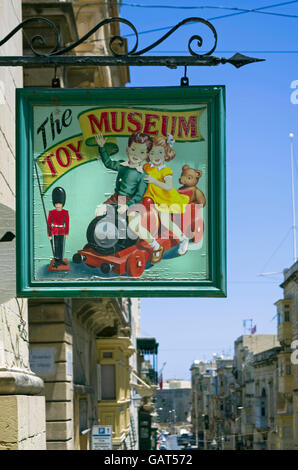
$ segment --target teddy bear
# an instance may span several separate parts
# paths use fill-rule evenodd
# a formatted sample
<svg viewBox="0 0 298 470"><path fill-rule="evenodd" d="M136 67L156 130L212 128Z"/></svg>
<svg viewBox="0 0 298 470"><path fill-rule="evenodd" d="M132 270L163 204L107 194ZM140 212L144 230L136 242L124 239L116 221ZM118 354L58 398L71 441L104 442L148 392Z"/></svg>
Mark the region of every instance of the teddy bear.
<svg viewBox="0 0 298 470"><path fill-rule="evenodd" d="M192 202L200 204L204 207L206 204L206 199L203 193L197 186L199 180L202 175L202 171L191 168L187 165L182 166L182 172L179 181L183 186L179 188L178 192L185 194L189 196L190 200L189 202Z"/></svg>

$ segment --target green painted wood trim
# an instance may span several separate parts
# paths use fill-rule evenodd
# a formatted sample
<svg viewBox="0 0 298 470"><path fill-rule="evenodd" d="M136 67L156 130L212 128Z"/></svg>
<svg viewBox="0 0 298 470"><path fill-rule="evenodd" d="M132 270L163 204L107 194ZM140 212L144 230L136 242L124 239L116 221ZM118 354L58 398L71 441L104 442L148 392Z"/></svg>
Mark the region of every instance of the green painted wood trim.
<svg viewBox="0 0 298 470"><path fill-rule="evenodd" d="M130 297L225 297L227 288L226 271L226 177L225 154L225 86L184 87L121 88L88 90L42 89L29 88L16 90L16 135L17 139L16 176L17 199L16 203L17 245L17 294L21 297ZM33 107L37 105L77 105L94 106L94 100L100 100L101 105L153 105L159 104L168 105L191 104L196 105L206 103L208 107L209 133L208 163L209 161L208 202L209 237L208 244L209 279L201 281L165 281L125 280L77 281L73 282L59 281L33 281L33 189L32 185L33 177L32 153L33 137Z"/></svg>

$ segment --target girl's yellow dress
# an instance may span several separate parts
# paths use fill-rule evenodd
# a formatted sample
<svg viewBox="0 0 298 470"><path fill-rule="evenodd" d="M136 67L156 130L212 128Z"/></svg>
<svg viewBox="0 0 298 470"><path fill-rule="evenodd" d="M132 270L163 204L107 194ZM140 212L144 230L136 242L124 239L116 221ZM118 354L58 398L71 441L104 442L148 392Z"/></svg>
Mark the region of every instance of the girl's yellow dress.
<svg viewBox="0 0 298 470"><path fill-rule="evenodd" d="M189 203L189 198L187 195L181 194L174 188L170 190L165 190L157 186L153 183L150 183L143 197L150 197L154 202L158 210L162 212L177 213L185 213L185 205ZM149 163L144 164L144 171L149 175L161 182L165 182L164 178L173 174L172 170L168 167L164 167L159 170L157 167L153 166Z"/></svg>

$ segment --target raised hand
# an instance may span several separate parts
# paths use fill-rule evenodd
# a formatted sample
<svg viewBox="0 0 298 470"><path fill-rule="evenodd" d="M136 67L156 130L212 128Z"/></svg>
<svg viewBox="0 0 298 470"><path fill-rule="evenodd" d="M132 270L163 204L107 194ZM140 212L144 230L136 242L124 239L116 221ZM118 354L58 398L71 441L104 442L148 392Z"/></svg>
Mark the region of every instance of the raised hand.
<svg viewBox="0 0 298 470"><path fill-rule="evenodd" d="M104 145L106 141L106 140L101 133L99 135L98 133L95 137L97 143L99 147L104 147Z"/></svg>

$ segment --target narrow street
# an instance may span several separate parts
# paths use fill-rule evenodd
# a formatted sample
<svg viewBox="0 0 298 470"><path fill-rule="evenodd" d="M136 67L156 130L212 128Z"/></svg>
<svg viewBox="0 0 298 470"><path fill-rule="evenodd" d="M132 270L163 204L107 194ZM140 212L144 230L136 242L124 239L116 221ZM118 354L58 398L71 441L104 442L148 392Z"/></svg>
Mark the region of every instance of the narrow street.
<svg viewBox="0 0 298 470"><path fill-rule="evenodd" d="M167 438L166 445L168 450L180 450L184 447L179 446L177 440L177 435L169 435Z"/></svg>

